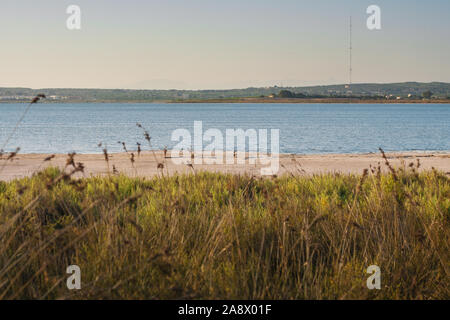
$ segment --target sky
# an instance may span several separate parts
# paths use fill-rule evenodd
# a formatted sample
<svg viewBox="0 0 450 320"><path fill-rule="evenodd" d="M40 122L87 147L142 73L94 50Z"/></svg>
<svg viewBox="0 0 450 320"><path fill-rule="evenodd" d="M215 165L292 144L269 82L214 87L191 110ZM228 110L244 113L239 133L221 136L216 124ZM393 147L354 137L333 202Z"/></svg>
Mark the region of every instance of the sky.
<svg viewBox="0 0 450 320"><path fill-rule="evenodd" d="M307 0L70 0L0 0L0 87L65 88L183 89L222 89L271 86L295 86L340 84L349 82L349 16L353 22L353 83L375 82L380 83L411 81L429 82L434 81L450 82L450 1L446 0ZM367 16L366 10L369 5L378 5L381 10L381 30L369 30L366 25ZM81 30L69 30L65 24L70 15L65 12L69 5L78 5L81 10Z"/></svg>

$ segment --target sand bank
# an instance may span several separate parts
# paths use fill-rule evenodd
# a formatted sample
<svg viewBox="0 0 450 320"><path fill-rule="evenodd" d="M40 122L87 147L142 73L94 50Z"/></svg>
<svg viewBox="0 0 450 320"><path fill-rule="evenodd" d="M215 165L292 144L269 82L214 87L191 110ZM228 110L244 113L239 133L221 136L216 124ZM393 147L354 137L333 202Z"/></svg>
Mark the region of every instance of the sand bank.
<svg viewBox="0 0 450 320"><path fill-rule="evenodd" d="M205 171L239 174L247 174L261 176L261 168L269 165L249 164L249 157L245 154L246 164L195 164L191 167L185 164L175 164L169 154L166 159L160 150L154 153L147 151L142 153L138 156L135 152L134 164L130 161L131 153L117 153L109 155L109 168L103 154L80 154L75 156L75 162L82 162L85 167L85 173L77 176L105 175L114 171L132 176L151 177L161 173L161 169L157 168L159 162L164 164L164 174L179 174L193 172ZM384 160L379 153L363 154L291 155L284 154L280 155L278 175L287 174L297 174L308 175L329 172L352 173L361 173L370 166L376 167L380 164L385 172ZM13 159L7 161L5 155L0 160L0 180L10 180L30 176L34 173L48 166L65 167L67 154L58 154L49 161L43 161L49 154L19 154ZM450 175L450 152L403 152L401 153L387 153L388 160L396 167L407 165L412 162L420 161L422 170L434 168Z"/></svg>

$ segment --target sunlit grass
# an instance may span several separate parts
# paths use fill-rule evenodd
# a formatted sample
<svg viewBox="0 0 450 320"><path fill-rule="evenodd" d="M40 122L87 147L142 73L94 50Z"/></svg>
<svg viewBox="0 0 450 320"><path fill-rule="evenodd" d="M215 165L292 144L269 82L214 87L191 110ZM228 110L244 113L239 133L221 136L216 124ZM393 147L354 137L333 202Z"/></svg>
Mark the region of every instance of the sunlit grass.
<svg viewBox="0 0 450 320"><path fill-rule="evenodd" d="M74 179L55 168L49 168L29 178L0 183L0 299L66 298L163 299L207 298L211 299L448 299L450 196L450 182L446 176L435 171L419 173L407 169L391 174L382 174L373 170L361 175L345 175L289 176L262 179L253 177L207 173L155 178L148 180L117 175L106 177ZM367 290L365 268L374 264L380 266L382 274L382 290ZM73 264L81 266L82 289L70 291L66 286L66 267Z"/></svg>

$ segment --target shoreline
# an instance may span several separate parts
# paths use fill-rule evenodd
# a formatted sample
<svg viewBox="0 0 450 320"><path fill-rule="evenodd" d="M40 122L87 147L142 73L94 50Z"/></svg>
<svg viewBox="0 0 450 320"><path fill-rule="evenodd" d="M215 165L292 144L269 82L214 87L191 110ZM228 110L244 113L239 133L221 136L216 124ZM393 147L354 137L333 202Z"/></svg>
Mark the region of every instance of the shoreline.
<svg viewBox="0 0 450 320"><path fill-rule="evenodd" d="M280 152L279 157L294 156L298 157L307 156L365 156L380 155L380 152L357 152L339 153L335 152L323 153L300 153ZM399 151L393 150L395 151L385 151L385 155L450 155L450 150L413 150ZM63 153L41 152L23 152L19 149L18 156L48 156L53 155L62 156L66 156L71 152ZM100 151L94 152L77 152L73 151L76 155L83 156L88 156L103 155L104 153ZM163 153L163 149L155 149L153 150L145 150L141 151L141 154L152 154L153 151L157 153ZM115 152L109 152L108 150L108 155L116 155L127 154L123 151ZM10 154L13 150L3 152L3 157L8 154ZM133 149L128 151L129 153L133 153L137 154L137 151ZM0 161L2 161L1 155L0 157ZM171 152L168 150L168 154Z"/></svg>
<svg viewBox="0 0 450 320"><path fill-rule="evenodd" d="M162 151L144 151L139 155L134 151L134 162L131 161L131 152L127 153L122 152L109 154L109 163L106 162L103 154L76 154L73 161L83 163L85 170L84 174L79 172L76 177L86 177L112 174L116 172L135 177L153 177L161 174L161 169L157 168L159 162L164 164L164 174L172 175L204 171L261 176L261 168L268 168L271 164L261 164L257 159L253 165L248 154L243 155L238 153L237 157L242 156L245 160L245 164L225 164L205 164L207 157L198 160L201 164L195 163L191 166L184 164L175 164L168 151L166 159ZM325 173L360 174L366 169L380 167L383 172L388 172L380 153L356 153L354 154L279 154L277 175L311 175ZM5 155L0 160L0 181L7 181L20 178L29 177L35 173L49 166L64 168L67 158L67 154L57 154L49 161L43 161L51 154L22 154L18 153L12 160L7 161ZM450 175L450 151L430 152L414 151L410 152L386 152L386 156L394 167L406 167L412 162L420 161L420 170L429 170L433 168L446 174Z"/></svg>
<svg viewBox="0 0 450 320"><path fill-rule="evenodd" d="M420 100L366 100L344 99L249 99L246 98L242 99L226 99L222 100L218 99L204 100L197 100L175 101L168 100L158 101L113 101L115 100L107 101L76 101L78 100L70 101L42 101L38 104L105 104L109 103L126 104L168 104L166 105L175 104L201 104L205 103L216 104L240 104L244 103L273 104L426 104L450 104L450 100L432 100L428 101ZM0 104L27 104L31 102L27 100L28 101L0 101Z"/></svg>
<svg viewBox="0 0 450 320"><path fill-rule="evenodd" d="M89 100L75 100L53 101L43 100L38 103L41 104L105 104L109 103L126 104L204 104L202 103L219 104L255 103L262 104L450 104L450 99L412 100L405 99L397 100L373 99L345 98L251 98L235 98L213 99L198 99L176 100L144 100L128 101L106 100L95 101ZM0 104L28 104L30 100L8 101L4 101L0 100Z"/></svg>
<svg viewBox="0 0 450 320"><path fill-rule="evenodd" d="M353 98L350 97L346 98L240 98L218 99L199 99L185 100L170 102L169 103L220 103L251 103L274 104L282 104L286 103L291 104L367 104L450 104L450 99L422 100L411 100L403 99L404 100L367 99Z"/></svg>

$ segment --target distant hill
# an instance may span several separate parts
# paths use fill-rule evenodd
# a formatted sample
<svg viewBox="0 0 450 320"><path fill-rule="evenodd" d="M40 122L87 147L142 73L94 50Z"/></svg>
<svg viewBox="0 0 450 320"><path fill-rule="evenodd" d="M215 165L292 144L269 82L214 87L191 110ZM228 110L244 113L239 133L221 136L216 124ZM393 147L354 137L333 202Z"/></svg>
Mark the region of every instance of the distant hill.
<svg viewBox="0 0 450 320"><path fill-rule="evenodd" d="M39 93L43 93L47 95L47 101L70 102L138 102L171 101L194 99L212 99L255 97L268 96L272 94L277 94L283 90L288 90L297 94L302 94L309 97L320 96L334 97L335 96L347 96L351 95L360 96L384 96L389 95L405 97L409 95L417 96L421 96L423 92L431 91L436 98L446 98L450 97L450 83L433 82L429 83L407 82L402 83L393 83L385 84L367 83L353 84L350 89L343 85L310 86L306 87L276 87L235 89L227 90L136 90L114 89L66 89L46 88L40 89L18 88L0 88L0 102L14 102L25 101Z"/></svg>

